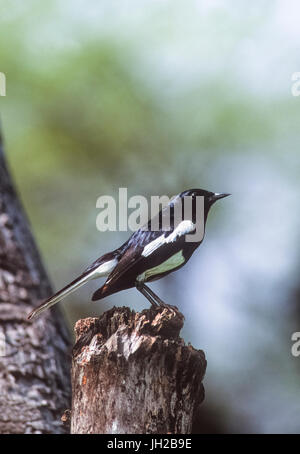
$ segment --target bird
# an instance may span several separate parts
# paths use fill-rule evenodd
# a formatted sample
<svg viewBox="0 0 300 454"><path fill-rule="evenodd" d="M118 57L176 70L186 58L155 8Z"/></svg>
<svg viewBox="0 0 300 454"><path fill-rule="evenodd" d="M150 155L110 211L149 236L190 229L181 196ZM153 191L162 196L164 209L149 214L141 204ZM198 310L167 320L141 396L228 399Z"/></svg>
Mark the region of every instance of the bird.
<svg viewBox="0 0 300 454"><path fill-rule="evenodd" d="M135 231L126 242L116 249L103 255L92 263L82 274L62 289L43 302L29 314L28 319L34 318L72 293L91 280L107 276L105 283L92 295L92 301L100 300L115 293L131 288L135 288L145 296L153 307L171 307L154 293L146 283L162 278L185 265L202 242L204 238L205 229L208 213L212 205L217 201L230 195L226 193L216 193L201 189L190 189L184 191L172 198L167 206L161 209L156 218L156 228L153 228L153 218L148 221L146 225ZM203 235L187 242L187 235L193 235L201 223L203 227ZM201 219L197 219L197 200L200 196L202 203ZM186 200L190 201L189 205L190 209L185 209L188 205Z"/></svg>

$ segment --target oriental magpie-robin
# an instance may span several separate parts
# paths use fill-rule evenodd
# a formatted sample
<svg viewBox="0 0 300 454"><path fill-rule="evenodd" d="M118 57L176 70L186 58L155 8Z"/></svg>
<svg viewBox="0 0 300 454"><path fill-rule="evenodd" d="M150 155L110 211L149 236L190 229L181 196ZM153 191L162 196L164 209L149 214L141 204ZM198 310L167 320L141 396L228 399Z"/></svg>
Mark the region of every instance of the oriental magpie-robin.
<svg viewBox="0 0 300 454"><path fill-rule="evenodd" d="M159 279L180 268L188 261L195 250L202 243L208 213L211 207L216 201L229 195L224 193L215 193L200 189L193 189L182 192L171 200L167 207L162 209L157 218L157 228L153 229L153 220L149 221L146 227L135 231L127 241L117 249L102 256L94 262L77 278L68 285L45 301L38 307L31 312L27 318L31 319L58 302L92 279L107 276L106 283L93 294L92 301L98 300L122 290L136 287L150 302L154 306L167 306L145 283ZM203 226L203 234L200 238L196 236L194 242L192 236L200 222ZM201 219L197 219L197 202L198 196L202 201ZM185 202L189 198L191 210L184 210ZM178 223L176 214L180 213ZM164 221L168 218L167 228ZM186 239L190 234L190 240Z"/></svg>

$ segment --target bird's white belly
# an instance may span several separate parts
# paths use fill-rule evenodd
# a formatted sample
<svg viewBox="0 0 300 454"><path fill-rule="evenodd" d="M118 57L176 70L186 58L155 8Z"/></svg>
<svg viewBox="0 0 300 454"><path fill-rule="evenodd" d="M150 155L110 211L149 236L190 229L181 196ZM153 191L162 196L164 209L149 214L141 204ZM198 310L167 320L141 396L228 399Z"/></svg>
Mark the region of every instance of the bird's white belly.
<svg viewBox="0 0 300 454"><path fill-rule="evenodd" d="M185 262L185 258L184 257L181 250L159 265L149 269L145 271L141 274L137 276L137 281L140 282L146 282L150 278L156 275L159 275L166 272L176 268Z"/></svg>

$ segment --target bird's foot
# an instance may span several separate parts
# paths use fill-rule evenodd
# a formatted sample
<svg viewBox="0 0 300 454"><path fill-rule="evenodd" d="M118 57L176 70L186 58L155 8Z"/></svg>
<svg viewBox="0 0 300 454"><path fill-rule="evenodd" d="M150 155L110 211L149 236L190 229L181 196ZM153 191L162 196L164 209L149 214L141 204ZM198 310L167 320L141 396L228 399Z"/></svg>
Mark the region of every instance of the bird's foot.
<svg viewBox="0 0 300 454"><path fill-rule="evenodd" d="M160 306L163 307L167 309L175 315L177 315L181 314L178 308L175 306L165 303L164 304Z"/></svg>
<svg viewBox="0 0 300 454"><path fill-rule="evenodd" d="M162 308L166 308L167 309L175 316L180 314L180 312L178 308L169 304L166 303L151 290L148 286L141 282L136 282L136 287L148 300L151 304L154 309Z"/></svg>
<svg viewBox="0 0 300 454"><path fill-rule="evenodd" d="M147 286L144 284L142 284L143 291L147 293L147 299L149 297L160 307L166 308L170 311L175 315L178 315L180 312L178 308L176 307L166 303Z"/></svg>

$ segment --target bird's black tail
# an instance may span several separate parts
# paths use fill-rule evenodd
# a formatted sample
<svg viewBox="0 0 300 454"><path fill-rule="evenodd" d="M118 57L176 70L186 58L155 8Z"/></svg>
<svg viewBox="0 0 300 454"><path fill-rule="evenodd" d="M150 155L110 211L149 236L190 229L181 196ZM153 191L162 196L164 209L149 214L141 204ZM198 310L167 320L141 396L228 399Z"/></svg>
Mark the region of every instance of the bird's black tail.
<svg viewBox="0 0 300 454"><path fill-rule="evenodd" d="M31 319L41 314L40 313L54 305L60 301L64 298L72 293L87 282L93 277L91 277L92 271L84 273L62 289L46 300L35 309L29 314L28 319Z"/></svg>
<svg viewBox="0 0 300 454"><path fill-rule="evenodd" d="M111 252L104 255L94 262L90 267L86 269L84 273L74 280L69 284L58 292L56 293L41 304L29 314L28 319L30 319L38 315L45 310L49 308L60 301L64 298L69 295L89 281L100 277L107 276L114 268L118 262L118 258L119 254L118 250Z"/></svg>

